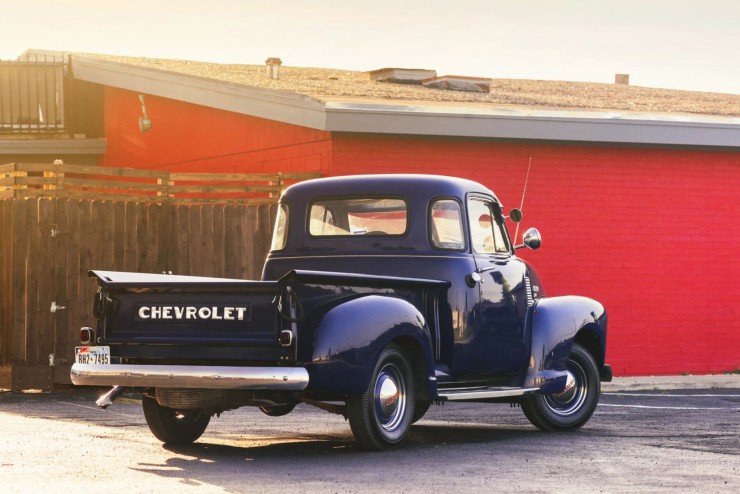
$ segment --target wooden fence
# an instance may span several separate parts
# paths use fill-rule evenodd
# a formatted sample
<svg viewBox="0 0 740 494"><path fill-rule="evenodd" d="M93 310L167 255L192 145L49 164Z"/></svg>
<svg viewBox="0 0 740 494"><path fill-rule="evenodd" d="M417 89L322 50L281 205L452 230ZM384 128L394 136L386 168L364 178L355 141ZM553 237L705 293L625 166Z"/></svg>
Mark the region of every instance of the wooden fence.
<svg viewBox="0 0 740 494"><path fill-rule="evenodd" d="M0 199L7 198L47 197L62 198L99 199L154 202L158 203L176 201L181 204L259 204L276 202L282 190L292 183L321 176L317 173L267 174L175 173L163 171L139 170L120 168L103 168L92 166L68 165L58 161L53 164L39 164L13 163L0 166Z"/></svg>
<svg viewBox="0 0 740 494"><path fill-rule="evenodd" d="M0 388L25 389L47 389L69 384L69 372L80 326L93 324L90 305L97 285L86 275L89 269L115 270L258 279L269 246L278 195L286 177L277 175L217 176L171 174L153 179L138 172L126 173L105 168L102 174L123 179L113 184L102 180L87 167L74 167L74 175L88 174L83 178L69 176L68 165L0 165ZM225 183L226 192L212 184ZM290 176L294 180L316 175ZM198 196L197 183L204 189ZM239 199L234 193L249 195Z"/></svg>

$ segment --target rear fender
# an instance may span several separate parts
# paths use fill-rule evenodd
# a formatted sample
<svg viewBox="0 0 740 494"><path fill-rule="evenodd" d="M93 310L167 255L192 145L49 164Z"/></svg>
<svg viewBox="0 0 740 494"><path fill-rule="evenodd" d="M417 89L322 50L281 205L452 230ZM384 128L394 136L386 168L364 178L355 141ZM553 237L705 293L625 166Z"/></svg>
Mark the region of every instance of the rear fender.
<svg viewBox="0 0 740 494"><path fill-rule="evenodd" d="M346 395L362 394L367 388L377 359L383 348L393 341L403 341L405 346L412 344L417 345L423 357L423 369L414 368L414 373L425 372L424 381L431 384L434 373L430 332L421 313L411 304L398 298L376 295L369 295L348 300L326 312L314 331L311 362L306 364L309 375L309 387L315 390ZM409 355L409 360L413 363L414 359ZM428 392L437 393L429 388Z"/></svg>
<svg viewBox="0 0 740 494"><path fill-rule="evenodd" d="M542 298L529 311L526 322L531 329L532 341L530 362L524 385L526 387L538 387L544 393L560 392L565 388L567 363L574 340L579 332L591 332L599 343L602 355L594 355L595 360L602 363L606 339L606 311L600 303L589 298L574 296Z"/></svg>

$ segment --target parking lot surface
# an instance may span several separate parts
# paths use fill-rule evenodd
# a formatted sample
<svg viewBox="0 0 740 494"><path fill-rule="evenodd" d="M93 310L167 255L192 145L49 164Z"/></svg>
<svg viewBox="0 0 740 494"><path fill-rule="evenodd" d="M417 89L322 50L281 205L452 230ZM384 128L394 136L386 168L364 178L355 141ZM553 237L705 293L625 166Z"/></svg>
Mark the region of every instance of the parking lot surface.
<svg viewBox="0 0 740 494"><path fill-rule="evenodd" d="M191 447L165 447L149 433L136 394L128 394L108 410L96 409L92 391L48 394L0 393L0 476L3 492L263 492L524 492L740 492L740 387L701 389L659 389L624 385L605 387L601 402L592 420L576 433L542 433L530 425L519 408L486 404L450 404L432 407L426 416L413 427L403 448L378 454L356 450L346 420L304 404L285 417L273 418L249 407L215 417L203 437Z"/></svg>

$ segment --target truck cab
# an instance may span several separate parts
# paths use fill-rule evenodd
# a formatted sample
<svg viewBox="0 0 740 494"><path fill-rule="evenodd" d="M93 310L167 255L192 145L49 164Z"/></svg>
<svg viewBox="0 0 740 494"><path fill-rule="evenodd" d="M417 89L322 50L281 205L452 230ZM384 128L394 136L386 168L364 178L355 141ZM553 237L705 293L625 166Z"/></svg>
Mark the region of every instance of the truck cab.
<svg viewBox="0 0 740 494"><path fill-rule="evenodd" d="M431 324L446 331L432 332L437 382L486 379L519 383L530 358L531 334L526 329L527 313L546 293L534 268L516 255L502 204L491 190L473 181L456 178L422 175L374 175L329 178L305 182L289 188L281 199L272 248L265 263L263 280L277 280L292 269L321 270L351 273L445 280L449 285L443 299L432 315L440 319ZM532 229L524 235L525 243L519 247L539 248L541 241L538 231ZM603 366L606 340L603 336L593 351Z"/></svg>

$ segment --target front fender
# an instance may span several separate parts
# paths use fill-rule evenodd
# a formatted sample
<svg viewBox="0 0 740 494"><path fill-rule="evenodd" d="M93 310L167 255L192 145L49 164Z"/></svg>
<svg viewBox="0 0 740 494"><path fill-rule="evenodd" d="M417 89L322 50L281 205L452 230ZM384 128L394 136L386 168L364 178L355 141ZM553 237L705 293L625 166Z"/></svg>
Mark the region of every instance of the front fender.
<svg viewBox="0 0 740 494"><path fill-rule="evenodd" d="M431 337L423 316L412 304L398 298L376 295L370 295L352 299L328 310L315 329L311 361L306 366L309 376L309 387L316 390L347 395L361 394L367 389L378 355L390 342L399 340L417 346L423 357L425 380L434 375L433 368ZM415 374L421 370L414 368ZM413 357L409 356L413 366Z"/></svg>
<svg viewBox="0 0 740 494"><path fill-rule="evenodd" d="M583 329L591 330L597 333L596 338L605 340L606 322L606 311L599 302L585 297L572 296L541 298L529 311L527 319L531 329L532 341L530 362L524 385L528 387L538 387L544 393L560 392L565 388L567 363L575 337Z"/></svg>

